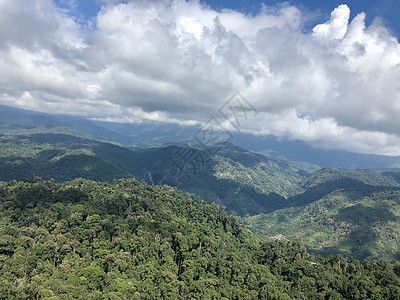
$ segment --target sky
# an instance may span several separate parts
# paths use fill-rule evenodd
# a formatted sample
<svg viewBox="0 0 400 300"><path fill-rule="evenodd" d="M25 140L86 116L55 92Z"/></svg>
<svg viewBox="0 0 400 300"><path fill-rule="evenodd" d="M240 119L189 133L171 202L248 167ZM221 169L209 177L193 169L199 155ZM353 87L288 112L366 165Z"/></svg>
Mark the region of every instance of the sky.
<svg viewBox="0 0 400 300"><path fill-rule="evenodd" d="M319 1L240 1L128 0L55 0L0 0L0 104L49 113L77 115L93 119L120 122L168 122L186 125L201 125L212 117L217 117L224 128L239 130L257 135L269 135L306 141L321 147L373 154L400 155L400 21L397 15L400 10L400 0ZM227 102L238 91L246 103L255 111L239 124L232 124L221 112Z"/></svg>

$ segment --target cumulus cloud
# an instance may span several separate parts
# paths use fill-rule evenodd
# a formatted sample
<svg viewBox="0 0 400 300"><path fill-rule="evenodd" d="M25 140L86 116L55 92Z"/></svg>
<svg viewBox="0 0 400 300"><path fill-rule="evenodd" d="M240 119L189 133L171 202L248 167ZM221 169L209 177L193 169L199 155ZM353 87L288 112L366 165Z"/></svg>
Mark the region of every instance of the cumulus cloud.
<svg viewBox="0 0 400 300"><path fill-rule="evenodd" d="M348 6L343 4L334 9L335 10L331 13L331 17L329 21L323 24L316 25L313 29L313 33L314 37L322 39L330 40L335 39L343 39L347 31L348 24L350 16L350 10Z"/></svg>
<svg viewBox="0 0 400 300"><path fill-rule="evenodd" d="M400 45L378 20L366 27L364 12L350 20L350 9L346 4L335 8L326 23L316 25L311 32L304 32L303 24L308 21L298 8L285 4L272 7L264 6L259 13L249 15L228 9L217 11L198 1L170 0L148 1L106 1L93 22L85 26L65 10L57 8L51 0L0 0L0 104L4 104L53 113L64 113L122 122L159 121L186 124L200 124L213 116L218 116L218 109L238 90L257 109L258 114L241 124L241 130L260 135L271 134L309 141L324 146L366 153L400 155Z"/></svg>

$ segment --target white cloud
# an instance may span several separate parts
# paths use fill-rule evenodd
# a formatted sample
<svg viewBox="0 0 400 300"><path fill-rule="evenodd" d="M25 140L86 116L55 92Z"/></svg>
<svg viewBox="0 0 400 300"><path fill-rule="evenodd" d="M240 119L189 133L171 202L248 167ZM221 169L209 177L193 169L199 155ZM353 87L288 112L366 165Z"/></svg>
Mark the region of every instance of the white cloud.
<svg viewBox="0 0 400 300"><path fill-rule="evenodd" d="M169 0L151 1L105 1L92 29L84 27L49 0L28 1L0 0L0 103L53 113L76 114L100 119L139 122L143 120L178 122L182 124L196 124L218 114L218 110L237 89L258 109L258 115L242 125L242 129L257 134L271 134L314 142L325 147L331 147L367 153L400 155L400 45L378 20L366 27L364 12L349 20L350 10L347 5L341 5L334 10L326 23L317 25L308 33L302 32L306 17L296 7L285 4L274 7L264 7L257 15L248 15L232 10L216 11L198 1Z"/></svg>
<svg viewBox="0 0 400 300"><path fill-rule="evenodd" d="M343 4L336 7L332 13L331 12L331 17L329 21L323 24L316 25L313 29L313 33L314 37L321 39L333 40L334 39L343 39L343 38L347 31L350 14L350 10L348 6Z"/></svg>

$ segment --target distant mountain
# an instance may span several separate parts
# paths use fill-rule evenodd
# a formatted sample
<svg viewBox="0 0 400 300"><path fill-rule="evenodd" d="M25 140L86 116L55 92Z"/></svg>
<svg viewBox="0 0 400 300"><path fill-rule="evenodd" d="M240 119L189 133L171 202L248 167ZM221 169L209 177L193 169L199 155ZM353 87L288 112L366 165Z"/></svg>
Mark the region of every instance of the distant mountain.
<svg viewBox="0 0 400 300"><path fill-rule="evenodd" d="M275 238L301 241L312 253L325 255L330 254L341 254L359 259L370 257L375 258L400 259L400 184L395 179L399 177L400 172L377 172L369 170L339 170L325 169L315 173L304 181L301 185L306 191L287 200L292 204L286 208L277 210L271 213L245 218L242 222L258 236L268 239Z"/></svg>
<svg viewBox="0 0 400 300"><path fill-rule="evenodd" d="M262 153L272 158L293 161L306 162L317 165L324 168L338 168L361 169L373 169L396 168L400 168L400 156L395 157L389 156L363 154L340 150L328 150L314 147L306 142L298 140L289 140L284 138L280 138L270 135L261 137L247 134L235 133L232 142L239 146L243 147L249 150Z"/></svg>
<svg viewBox="0 0 400 300"><path fill-rule="evenodd" d="M198 148L202 148L194 137L195 133L199 130L199 126L181 126L177 124L157 123L121 124L122 123L93 121L80 117L52 115L3 106L0 106L0 123L7 124L17 124L36 127L45 126L67 127L88 134L96 139L118 144L123 146L142 147L158 147L170 145L180 145L189 144ZM231 142L248 150L261 153L274 159L287 160L291 162L304 162L309 164L312 170L317 165L321 167L336 168L369 168L376 169L395 168L400 166L400 157L395 157L376 155L369 155L337 150L327 150L314 147L306 142L270 136L256 136L239 132L231 132L232 136Z"/></svg>
<svg viewBox="0 0 400 300"><path fill-rule="evenodd" d="M94 121L94 124L123 135L129 138L131 144L141 147L146 146L180 145L187 143L191 143L194 144L193 135L198 130L198 126L181 126L177 124L157 123L138 123L134 124L107 122Z"/></svg>
<svg viewBox="0 0 400 300"><path fill-rule="evenodd" d="M379 155L373 155L363 154L340 150L328 150L314 147L308 143L298 140L291 140L284 138L279 138L272 135L266 136L257 136L243 133L239 132L232 132L232 137L231 142L245 149L260 153L274 159L285 160L292 162L304 162L326 168L350 168L355 169L359 168L370 169L374 169L395 168L400 167L400 157L395 157ZM169 144L181 145L187 143L201 148L193 137L199 128L194 126L180 126L176 124L159 124L155 123L149 124L124 124L104 122L94 122L98 125L132 138L132 143L138 146L155 145L159 146Z"/></svg>
<svg viewBox="0 0 400 300"><path fill-rule="evenodd" d="M86 118L60 115L53 115L15 108L0 105L0 125L12 125L14 124L27 126L32 128L37 127L65 127L85 133L96 139L128 145L133 141L128 137L118 133L97 125L91 121L84 119Z"/></svg>

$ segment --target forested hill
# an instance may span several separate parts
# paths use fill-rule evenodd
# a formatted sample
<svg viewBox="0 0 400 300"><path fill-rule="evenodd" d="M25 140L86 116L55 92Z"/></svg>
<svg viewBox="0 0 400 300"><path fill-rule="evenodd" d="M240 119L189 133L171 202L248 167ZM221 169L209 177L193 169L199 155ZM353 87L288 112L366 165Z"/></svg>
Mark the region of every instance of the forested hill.
<svg viewBox="0 0 400 300"><path fill-rule="evenodd" d="M20 179L35 176L48 180L53 179L57 182L62 182L68 179L81 178L111 182L115 179L133 177L145 180L152 184L167 184L197 195L210 202L217 202L229 211L239 215L254 214L280 208L285 204L287 198L303 190L299 185L308 171L289 163L269 159L262 155L253 153L230 144L209 149L201 150L189 147L168 146L168 147L133 150L116 145L95 140L80 132L62 127L45 127L33 128L15 125L1 127L5 135L0 137L0 180Z"/></svg>
<svg viewBox="0 0 400 300"><path fill-rule="evenodd" d="M385 262L348 260L340 256L316 259L309 256L304 247L297 243L283 242L263 242L241 226L235 219L215 206L197 202L185 196L174 188L151 186L133 179L126 179L110 184L78 179L63 183L14 181L0 184L0 299L400 299L400 262Z"/></svg>
<svg viewBox="0 0 400 300"><path fill-rule="evenodd" d="M291 163L270 159L262 155L248 151L229 143L204 150L188 147L171 146L160 148L130 149L98 141L85 134L63 127L46 127L34 128L15 125L2 127L4 135L0 137L0 182L37 176L59 182L79 177L111 183L115 179L136 177L154 185L168 184L201 199L224 207L228 212L241 216L241 221L260 238L282 238L301 241L311 252L325 254L340 254L361 259L368 257L383 258L400 258L399 236L400 226L400 204L399 200L400 172L394 170L385 171L333 169L323 169L311 173L314 167L309 165L301 166Z"/></svg>
<svg viewBox="0 0 400 300"><path fill-rule="evenodd" d="M353 170L325 169L316 172L301 184L306 191L289 199L293 205L267 214L261 214L241 219L257 236L265 238L277 238L301 241L312 252L324 255L338 253L362 260L368 257L391 259L400 259L400 201L399 172L391 171L380 172L369 170Z"/></svg>

